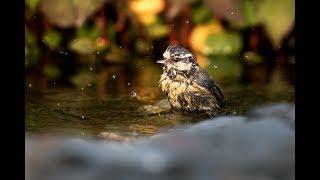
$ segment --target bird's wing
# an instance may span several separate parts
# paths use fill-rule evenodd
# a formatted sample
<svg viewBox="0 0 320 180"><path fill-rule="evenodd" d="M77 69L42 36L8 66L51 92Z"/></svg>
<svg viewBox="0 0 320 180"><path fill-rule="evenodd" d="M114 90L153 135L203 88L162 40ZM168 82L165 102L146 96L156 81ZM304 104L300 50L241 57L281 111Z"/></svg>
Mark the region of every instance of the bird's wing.
<svg viewBox="0 0 320 180"><path fill-rule="evenodd" d="M203 87L211 93L213 94L217 101L217 104L221 107L223 106L225 102L224 100L224 96L221 90L215 83L212 79L206 72L202 71L199 71L193 78L193 82L197 84L202 87Z"/></svg>

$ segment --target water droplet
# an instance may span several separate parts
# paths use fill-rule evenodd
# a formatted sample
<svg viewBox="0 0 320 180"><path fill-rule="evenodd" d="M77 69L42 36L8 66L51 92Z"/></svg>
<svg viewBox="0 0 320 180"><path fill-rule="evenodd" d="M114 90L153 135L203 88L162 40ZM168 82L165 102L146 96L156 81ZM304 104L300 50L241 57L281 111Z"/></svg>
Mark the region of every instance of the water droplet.
<svg viewBox="0 0 320 180"><path fill-rule="evenodd" d="M83 86L81 89L82 90L84 90Z"/></svg>
<svg viewBox="0 0 320 180"><path fill-rule="evenodd" d="M31 82L28 86L29 86L30 89L32 86Z"/></svg>
<svg viewBox="0 0 320 180"><path fill-rule="evenodd" d="M189 20L187 20L186 22L188 25L189 21Z"/></svg>
<svg viewBox="0 0 320 180"><path fill-rule="evenodd" d="M115 73L114 75L113 73L112 78L115 79L116 77Z"/></svg>
<svg viewBox="0 0 320 180"><path fill-rule="evenodd" d="M136 97L137 95L137 93L133 91L132 93L131 91L131 97Z"/></svg>
<svg viewBox="0 0 320 180"><path fill-rule="evenodd" d="M101 53L99 51L95 54L99 55Z"/></svg>
<svg viewBox="0 0 320 180"><path fill-rule="evenodd" d="M234 15L234 12L232 10L231 15Z"/></svg>
<svg viewBox="0 0 320 180"><path fill-rule="evenodd" d="M127 83L128 85L129 87L131 83Z"/></svg>
<svg viewBox="0 0 320 180"><path fill-rule="evenodd" d="M119 48L122 48L120 45Z"/></svg>
<svg viewBox="0 0 320 180"><path fill-rule="evenodd" d="M219 67L216 65L214 65L214 68L217 69Z"/></svg>
<svg viewBox="0 0 320 180"><path fill-rule="evenodd" d="M94 70L92 69L94 68L90 67L90 71Z"/></svg>
<svg viewBox="0 0 320 180"><path fill-rule="evenodd" d="M68 53L66 52L63 54L68 55Z"/></svg>
<svg viewBox="0 0 320 180"><path fill-rule="evenodd" d="M60 106L60 103L57 103L57 106Z"/></svg>
<svg viewBox="0 0 320 180"><path fill-rule="evenodd" d="M235 115L238 113L235 111L234 110L232 114Z"/></svg>
<svg viewBox="0 0 320 180"><path fill-rule="evenodd" d="M89 83L88 86L91 87L91 83Z"/></svg>
<svg viewBox="0 0 320 180"><path fill-rule="evenodd" d="M81 134L83 137L85 133L83 132Z"/></svg>
<svg viewBox="0 0 320 180"><path fill-rule="evenodd" d="M83 114L81 117L83 120L85 118Z"/></svg>

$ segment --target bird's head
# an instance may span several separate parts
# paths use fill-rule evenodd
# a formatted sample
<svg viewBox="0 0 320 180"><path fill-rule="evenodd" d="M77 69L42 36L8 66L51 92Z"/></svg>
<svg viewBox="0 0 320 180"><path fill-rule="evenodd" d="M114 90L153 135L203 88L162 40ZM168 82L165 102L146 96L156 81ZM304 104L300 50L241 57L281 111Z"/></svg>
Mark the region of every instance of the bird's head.
<svg viewBox="0 0 320 180"><path fill-rule="evenodd" d="M193 56L187 49L181 46L177 45L169 45L166 50L163 54L164 59L158 60L157 63L159 63L163 65L166 72L171 71L183 73L188 73L193 69L198 66L198 65Z"/></svg>

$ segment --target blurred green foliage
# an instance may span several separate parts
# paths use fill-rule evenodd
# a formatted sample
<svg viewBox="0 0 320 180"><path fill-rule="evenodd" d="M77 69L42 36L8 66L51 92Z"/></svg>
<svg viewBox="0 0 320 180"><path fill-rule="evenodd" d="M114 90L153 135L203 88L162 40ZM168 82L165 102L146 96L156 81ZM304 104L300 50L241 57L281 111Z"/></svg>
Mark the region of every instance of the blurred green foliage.
<svg viewBox="0 0 320 180"><path fill-rule="evenodd" d="M60 27L65 28L76 27L80 27L86 20L91 15L102 6L105 1L106 0L41 0L40 5L41 3L41 9L50 22Z"/></svg>
<svg viewBox="0 0 320 180"><path fill-rule="evenodd" d="M239 28L250 27L259 24L263 24L267 31L273 42L274 47L278 47L282 38L292 27L294 23L295 4L294 0L243 0L206 0L208 7L218 16L227 19L230 23Z"/></svg>
<svg viewBox="0 0 320 180"><path fill-rule="evenodd" d="M84 37L89 38L92 40L94 40L99 37L99 36L101 33L97 26L95 25L90 26L86 24L85 24L80 27L76 29L76 36L82 38Z"/></svg>
<svg viewBox="0 0 320 180"><path fill-rule="evenodd" d="M128 50L112 45L110 48L109 53L106 54L104 58L104 60L109 61L107 62L118 63L122 63L127 62L132 59L129 57L129 53Z"/></svg>
<svg viewBox="0 0 320 180"><path fill-rule="evenodd" d="M199 6L192 8L192 22L196 23L194 24L199 24L207 22L212 19L213 14L212 13L209 9L203 6Z"/></svg>
<svg viewBox="0 0 320 180"><path fill-rule="evenodd" d="M168 27L164 24L160 23L157 23L153 24L147 27L147 31L150 38L151 37L153 39L159 39L164 37L167 36L168 32Z"/></svg>
<svg viewBox="0 0 320 180"><path fill-rule="evenodd" d="M261 25L265 28L267 35L272 41L274 50L278 48L283 38L294 26L294 0L208 0L190 0L186 1L144 0L120 1L108 0L26 0L26 6L25 65L26 69L37 66L48 79L57 79L62 76L65 71L55 58L50 59L41 55L52 56L57 54L65 61L70 61L71 56L76 62L73 67L77 73L70 81L78 87L84 87L89 83L94 83L91 74L81 70L85 66L94 63L106 62L116 64L134 61L135 54L149 58L159 58L152 55L160 55L168 44L177 42L188 47L208 62L203 62L203 65L209 64L209 70L212 63L220 68L212 68L216 74L234 73L238 74L240 65L233 60L243 49L245 42L242 30ZM244 52L245 63L260 63L263 58L256 52ZM41 51L49 51L45 53Z"/></svg>
<svg viewBox="0 0 320 180"><path fill-rule="evenodd" d="M150 43L146 42L147 41L137 40L135 44L137 51L143 53L143 52L147 52L150 46Z"/></svg>
<svg viewBox="0 0 320 180"><path fill-rule="evenodd" d="M89 38L83 37L79 38L78 38L70 42L69 48L74 51L80 54L91 54L95 53L95 45L93 41Z"/></svg>
<svg viewBox="0 0 320 180"><path fill-rule="evenodd" d="M28 68L30 66L34 65L38 62L40 53L38 46L36 44L36 38L34 34L27 29L25 31L25 67Z"/></svg>
<svg viewBox="0 0 320 180"><path fill-rule="evenodd" d="M212 55L210 56L209 57L210 63L206 68L207 71L211 74L212 74L215 79L220 80L237 77L240 78L241 72L241 65L239 61L237 56L224 56L216 55Z"/></svg>
<svg viewBox="0 0 320 180"><path fill-rule="evenodd" d="M262 56L256 53L252 52L249 51L249 52L244 53L244 60L249 64L258 64L262 62L263 61L263 57L260 57Z"/></svg>
<svg viewBox="0 0 320 180"><path fill-rule="evenodd" d="M204 53L207 55L234 55L239 53L242 47L242 43L241 38L239 34L231 33L223 33L221 34L210 34L207 39L206 42L206 46L204 50Z"/></svg>
<svg viewBox="0 0 320 180"><path fill-rule="evenodd" d="M38 5L40 1L41 0L25 0L25 3L28 8L33 12L35 12L37 7L38 7Z"/></svg>
<svg viewBox="0 0 320 180"><path fill-rule="evenodd" d="M60 46L61 38L62 38L60 34L58 32L54 31L49 31L47 32L43 35L43 37L44 43L51 49L55 49L59 47Z"/></svg>
<svg viewBox="0 0 320 180"><path fill-rule="evenodd" d="M44 74L51 79L57 79L61 74L60 69L55 65L51 64L47 64L44 68Z"/></svg>
<svg viewBox="0 0 320 180"><path fill-rule="evenodd" d="M251 0L244 0L243 3L243 13L247 21L247 25L249 26L253 26L259 23L259 21L255 13L255 5L253 1Z"/></svg>
<svg viewBox="0 0 320 180"><path fill-rule="evenodd" d="M294 1L292 0L283 0L279 1L273 0L262 0L259 7L257 14L257 17L258 15L260 21L264 24L267 31L269 35L273 41L275 46L278 47L283 36L292 28L294 21L294 13L295 15L294 8Z"/></svg>
<svg viewBox="0 0 320 180"><path fill-rule="evenodd" d="M77 86L75 87L81 88L90 87L96 84L97 79L96 75L92 73L85 70L81 70L78 74L75 75L71 78L71 82L75 85Z"/></svg>

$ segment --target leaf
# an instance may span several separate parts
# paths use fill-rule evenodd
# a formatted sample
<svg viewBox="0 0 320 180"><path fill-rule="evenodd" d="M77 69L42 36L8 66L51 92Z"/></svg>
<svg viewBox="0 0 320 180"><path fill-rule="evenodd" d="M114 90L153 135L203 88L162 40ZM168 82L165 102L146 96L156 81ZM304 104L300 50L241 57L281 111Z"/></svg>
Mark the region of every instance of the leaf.
<svg viewBox="0 0 320 180"><path fill-rule="evenodd" d="M56 49L60 44L61 40L61 36L58 32L52 31L47 31L49 32L45 32L43 39L45 44L51 49Z"/></svg>
<svg viewBox="0 0 320 180"><path fill-rule="evenodd" d="M242 40L240 35L235 33L224 33L220 34L211 34L207 37L206 44L204 48L203 53L207 55L226 55L235 54L239 53L242 47Z"/></svg>
<svg viewBox="0 0 320 180"><path fill-rule="evenodd" d="M294 0L205 0L205 2L214 14L214 15L229 21L231 25L239 28L243 28L260 24L264 25L268 34L273 42L274 47L278 47L282 38L284 37L293 26L294 20Z"/></svg>
<svg viewBox="0 0 320 180"><path fill-rule="evenodd" d="M193 50L199 52L203 52L206 42L206 40L209 34L220 34L224 32L224 30L222 26L216 21L214 21L207 23L198 25L193 28L191 34L189 38L189 41Z"/></svg>
<svg viewBox="0 0 320 180"><path fill-rule="evenodd" d="M50 22L60 27L65 28L75 27L79 27L83 24L85 20L101 7L105 1L106 0L42 0L40 6L42 11L46 17L47 17Z"/></svg>

